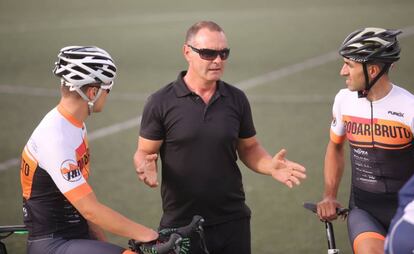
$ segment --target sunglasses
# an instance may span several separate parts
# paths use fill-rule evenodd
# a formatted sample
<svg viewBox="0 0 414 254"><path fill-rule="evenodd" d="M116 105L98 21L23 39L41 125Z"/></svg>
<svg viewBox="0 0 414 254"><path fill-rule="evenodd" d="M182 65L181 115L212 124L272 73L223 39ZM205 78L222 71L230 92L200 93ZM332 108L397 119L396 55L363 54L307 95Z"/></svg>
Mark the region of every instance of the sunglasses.
<svg viewBox="0 0 414 254"><path fill-rule="evenodd" d="M193 51L199 54L200 58L210 61L214 60L218 57L216 56L220 56L221 60L225 60L229 57L230 51L229 47L221 50L217 50L202 48L204 49L199 49L187 44Z"/></svg>

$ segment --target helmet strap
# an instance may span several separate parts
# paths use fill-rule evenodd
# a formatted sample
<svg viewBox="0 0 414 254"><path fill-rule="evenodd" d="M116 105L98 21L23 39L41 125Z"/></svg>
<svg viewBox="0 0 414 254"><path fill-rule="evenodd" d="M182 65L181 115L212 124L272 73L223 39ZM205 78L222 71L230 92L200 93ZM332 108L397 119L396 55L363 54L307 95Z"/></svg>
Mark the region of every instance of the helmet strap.
<svg viewBox="0 0 414 254"><path fill-rule="evenodd" d="M369 81L368 68L368 64L366 63L362 63L363 67L364 74L365 80L365 89L360 91L358 91L358 98L363 98L368 96L369 91L374 85L389 69L391 65L391 63L386 63L383 67L382 69L377 76L372 79L371 82Z"/></svg>
<svg viewBox="0 0 414 254"><path fill-rule="evenodd" d="M88 108L88 115L90 115L93 111L93 107L95 102L98 100L102 93L102 89L100 88L99 88L97 93L94 99L90 100L82 90L78 87L74 87L74 89L86 102L87 100Z"/></svg>

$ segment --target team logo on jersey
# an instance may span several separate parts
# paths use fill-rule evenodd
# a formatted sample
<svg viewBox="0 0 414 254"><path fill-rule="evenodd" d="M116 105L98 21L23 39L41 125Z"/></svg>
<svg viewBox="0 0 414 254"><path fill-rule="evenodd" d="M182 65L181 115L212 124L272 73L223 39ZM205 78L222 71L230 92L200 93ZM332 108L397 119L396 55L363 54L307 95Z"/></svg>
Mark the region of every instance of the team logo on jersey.
<svg viewBox="0 0 414 254"><path fill-rule="evenodd" d="M89 167L90 157L88 145L86 140L83 140L82 144L76 149L76 154L77 164L80 169L82 173L84 178L87 179L89 174Z"/></svg>
<svg viewBox="0 0 414 254"><path fill-rule="evenodd" d="M367 156L368 154L368 152L364 150L363 150L360 148L356 149L353 149L355 153L358 153L356 154Z"/></svg>
<svg viewBox="0 0 414 254"><path fill-rule="evenodd" d="M394 115L400 117L404 117L404 113L400 112L388 111L388 114Z"/></svg>
<svg viewBox="0 0 414 254"><path fill-rule="evenodd" d="M73 160L69 160L71 159L64 161L61 166L61 173L63 177L66 181L73 182L77 181L81 179L82 175L81 171L77 163Z"/></svg>
<svg viewBox="0 0 414 254"><path fill-rule="evenodd" d="M344 126L348 139L352 145L367 147L379 147L385 149L403 149L412 145L413 135L411 131L410 126L406 125L401 121L392 120L376 118L363 118L343 115L344 122Z"/></svg>
<svg viewBox="0 0 414 254"><path fill-rule="evenodd" d="M28 212L26 208L27 207L23 207L23 211L22 209L23 213L24 218L25 217L28 217Z"/></svg>
<svg viewBox="0 0 414 254"><path fill-rule="evenodd" d="M331 124L332 127L335 127L337 123L336 117L333 117Z"/></svg>

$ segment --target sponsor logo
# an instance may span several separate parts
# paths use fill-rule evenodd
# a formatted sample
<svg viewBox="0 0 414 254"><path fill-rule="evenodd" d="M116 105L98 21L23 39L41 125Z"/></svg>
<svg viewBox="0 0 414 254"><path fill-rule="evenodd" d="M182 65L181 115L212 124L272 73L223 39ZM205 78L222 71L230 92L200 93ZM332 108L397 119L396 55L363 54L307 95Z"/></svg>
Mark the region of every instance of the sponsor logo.
<svg viewBox="0 0 414 254"><path fill-rule="evenodd" d="M367 156L368 154L368 152L360 148L356 149L353 149L354 152L360 155L362 155Z"/></svg>
<svg viewBox="0 0 414 254"><path fill-rule="evenodd" d="M336 117L333 117L331 124L332 127L335 127L337 123Z"/></svg>
<svg viewBox="0 0 414 254"><path fill-rule="evenodd" d="M22 212L23 210L23 215L24 217L28 217L28 213L26 208L24 206L23 208Z"/></svg>
<svg viewBox="0 0 414 254"><path fill-rule="evenodd" d="M64 161L61 166L61 173L63 177L66 181L73 182L75 182L81 179L82 175L81 171L78 165L74 160L70 160L70 159Z"/></svg>
<svg viewBox="0 0 414 254"><path fill-rule="evenodd" d="M375 136L380 136L388 138L407 139L412 139L412 134L410 130L402 126L397 126L384 124L374 123L371 127L371 124L367 123L362 123L350 121L344 121L345 127L348 134L367 136L372 136L372 130Z"/></svg>
<svg viewBox="0 0 414 254"><path fill-rule="evenodd" d="M394 115L400 117L404 117L404 113L400 112L388 111L388 114Z"/></svg>

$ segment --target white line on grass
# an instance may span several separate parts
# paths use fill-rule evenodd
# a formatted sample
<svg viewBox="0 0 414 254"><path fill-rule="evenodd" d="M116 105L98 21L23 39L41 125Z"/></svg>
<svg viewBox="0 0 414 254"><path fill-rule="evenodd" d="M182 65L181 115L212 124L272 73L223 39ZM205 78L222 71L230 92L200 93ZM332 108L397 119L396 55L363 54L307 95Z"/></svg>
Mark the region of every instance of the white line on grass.
<svg viewBox="0 0 414 254"><path fill-rule="evenodd" d="M55 98L60 95L59 89L32 87L28 86L12 85L0 85L0 94L28 95L31 96L48 97ZM149 94L137 93L123 93L111 92L110 100L118 100L145 101Z"/></svg>
<svg viewBox="0 0 414 254"><path fill-rule="evenodd" d="M249 95L249 101L257 103L302 103L325 102L330 101L334 95L324 94L326 95L314 94L292 94L290 95L286 94L282 95L272 94L268 94L264 95ZM27 86L20 86L0 85L0 94L9 94L31 96L48 97L55 98L60 95L56 89L46 88L35 88ZM143 93L123 93L111 92L110 100L135 101L144 102L149 94ZM251 79L238 84L238 86L245 90L260 84L269 79L271 75L267 75L267 79L261 78ZM276 75L272 75L274 81ZM286 75L279 75L280 78ZM283 74L286 72L278 72Z"/></svg>
<svg viewBox="0 0 414 254"><path fill-rule="evenodd" d="M329 52L329 53L316 57L310 58L302 62L285 67L262 75L256 77L248 80L242 81L236 84L236 86L243 90L253 88L279 79L292 74L296 73L325 64L338 58L337 52ZM141 115L137 118L129 119L129 120L96 130L90 133L89 138L91 140L97 139L103 137L131 128L138 127L140 123ZM7 169L18 165L20 159L13 158L0 163L0 171L7 170ZM402 29L403 33L400 38L408 37L414 34L414 26L413 26ZM316 100L320 100L322 98L315 98Z"/></svg>
<svg viewBox="0 0 414 254"><path fill-rule="evenodd" d="M335 60L340 57L337 51L333 51L326 54L305 60L305 61L282 68L244 81L238 83L237 86L243 90L255 87L269 82L274 81L292 74L297 73L301 71L319 66ZM403 38L408 37L414 34L414 26L413 26L402 29L403 33L398 37Z"/></svg>
<svg viewBox="0 0 414 254"><path fill-rule="evenodd" d="M141 121L141 116L138 116L138 117L130 119L126 121L112 125L96 130L88 134L88 139L91 140L98 139L107 136L111 134L117 133L134 127L139 126L139 125Z"/></svg>
<svg viewBox="0 0 414 254"><path fill-rule="evenodd" d="M118 123L105 127L96 130L88 134L88 140L91 141L97 139L116 133L138 126L141 120L141 116L135 118L133 118L123 122ZM8 169L9 168L16 166L20 163L20 159L16 158L13 158L0 163L0 172Z"/></svg>

